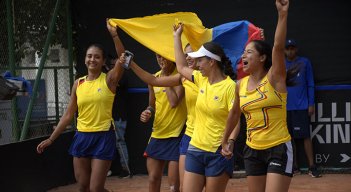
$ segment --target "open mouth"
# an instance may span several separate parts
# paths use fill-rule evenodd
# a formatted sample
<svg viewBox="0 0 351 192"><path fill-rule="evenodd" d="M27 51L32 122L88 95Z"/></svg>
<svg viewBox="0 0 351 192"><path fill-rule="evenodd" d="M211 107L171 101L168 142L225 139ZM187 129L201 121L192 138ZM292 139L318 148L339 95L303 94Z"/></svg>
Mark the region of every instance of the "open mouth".
<svg viewBox="0 0 351 192"><path fill-rule="evenodd" d="M248 62L247 61L243 61L243 64L244 66L248 64Z"/></svg>

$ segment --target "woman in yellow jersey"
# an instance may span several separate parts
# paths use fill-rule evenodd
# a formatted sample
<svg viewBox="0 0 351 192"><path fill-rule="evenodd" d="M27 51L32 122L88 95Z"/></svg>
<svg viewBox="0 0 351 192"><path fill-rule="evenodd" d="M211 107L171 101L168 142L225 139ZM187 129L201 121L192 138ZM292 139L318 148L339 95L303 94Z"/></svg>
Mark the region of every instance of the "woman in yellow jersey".
<svg viewBox="0 0 351 192"><path fill-rule="evenodd" d="M149 105L145 111L143 111L140 118L142 122L148 122L154 112L155 116L153 127L153 131L148 145L144 154L147 158L147 165L149 176L149 191L159 191L163 172L166 161L169 161L168 174L170 187L171 191L179 191L179 175L178 171L179 147L179 143L181 138L181 133L186 117L186 110L183 99L184 95L184 89L181 85L181 77L176 71L174 63L165 59L161 55L156 54L157 61L161 68L161 71L157 72L155 76L145 71L137 65L133 60L129 67L145 82L149 84ZM107 22L108 27L111 35L118 37L117 28L112 26ZM117 50L124 50L124 47L121 41L114 41ZM188 128L185 134L190 134L192 129ZM192 63L193 59L189 58L187 63ZM192 49L189 45L187 50ZM190 92L188 90L187 96Z"/></svg>
<svg viewBox="0 0 351 192"><path fill-rule="evenodd" d="M149 86L149 106L142 113L140 119L143 122L148 122L154 112L155 115L152 134L148 145L143 156L147 157L147 166L149 177L149 191L159 191L161 186L161 181L164 167L168 160L168 178L171 191L179 191L179 173L178 169L179 151L179 143L181 138L181 134L186 118L186 110L185 103L183 99L184 95L184 89L182 86L178 86L180 77L178 77L175 84L169 85L173 87L156 87ZM156 58L161 70L155 74L152 78L157 77L157 78L173 76L177 73L174 63L165 59L156 53ZM118 36L117 28L110 25L107 19L107 26L111 35L112 35L116 49L124 53L124 47ZM133 61L131 67L135 68L136 65ZM148 73L139 68L142 71L146 74Z"/></svg>
<svg viewBox="0 0 351 192"><path fill-rule="evenodd" d="M186 119L186 108L184 98L184 89L182 86L166 87L149 86L149 106L141 113L140 120L143 122L148 122L154 112L154 118L152 134L148 144L143 155L147 158L147 166L149 177L149 191L159 191L164 167L168 161L168 178L170 186L170 191L179 191L179 167L178 163L179 157L179 144L182 136L182 132ZM161 68L161 70L155 74L155 77L163 77L178 74L174 63L164 58L157 54L157 60Z"/></svg>
<svg viewBox="0 0 351 192"><path fill-rule="evenodd" d="M236 100L232 109L228 117L227 125L222 144L222 154L230 158L233 152L226 150L228 145L227 140L239 118L240 110L245 115L247 123L247 136L246 145L244 149L244 160L248 183L249 192L261 192L265 191L280 192L288 191L292 175L292 171L293 155L291 141L287 126L286 119L287 80L289 80L285 67L284 58L285 41L287 30L287 21L289 2L288 0L276 0L276 5L278 13L278 21L275 33L273 50L266 42L254 40L247 45L243 54L242 59L244 64L243 70L250 75L242 79L237 83L236 96L239 100Z"/></svg>
<svg viewBox="0 0 351 192"><path fill-rule="evenodd" d="M197 58L196 63L199 68L199 72L187 66L185 57L182 51L181 35L183 30L183 24L174 26L174 33L175 55L177 68L180 74L187 79L195 84L199 89L195 107L195 113L196 115L193 134L186 154L183 192L201 192L205 186L207 191L214 191L218 192L225 191L226 185L233 171L233 159L227 160L220 153L221 141L227 117L232 105L234 99L235 83L228 75L235 76L230 61L220 46L212 42L205 43L197 52L188 53L189 57Z"/></svg>
<svg viewBox="0 0 351 192"><path fill-rule="evenodd" d="M69 151L73 158L73 163L75 175L79 187L79 191L107 191L104 187L107 173L110 168L111 163L116 153L116 149L115 145L116 141L112 115L112 107L116 89L119 80L123 72L118 59L114 68L106 74L102 72L102 67L106 60L106 55L101 45L97 44L93 44L87 50L85 58L85 63L88 70L88 75L76 80L72 88L70 101L66 111L60 120L56 128L49 138L41 142L37 147L37 152L41 153L56 140L71 122L76 112L78 112L77 125L77 131L74 137Z"/></svg>
<svg viewBox="0 0 351 192"><path fill-rule="evenodd" d="M140 68L136 63L132 63L130 68L135 72L137 76L143 80L146 83L153 86L165 86L163 87L172 86L183 85L185 92L185 100L187 111L186 129L184 134L180 143L179 150L180 155L179 160L179 167L180 187L180 191L182 191L183 179L185 164L185 160L186 154L191 137L194 129L195 117L195 105L198 92L198 87L193 83L189 81L183 77L178 73L176 75L164 77L157 78L149 73ZM196 65L195 60L187 55L188 53L193 51L189 43L184 47L184 52L186 56L187 65L193 69L197 69Z"/></svg>

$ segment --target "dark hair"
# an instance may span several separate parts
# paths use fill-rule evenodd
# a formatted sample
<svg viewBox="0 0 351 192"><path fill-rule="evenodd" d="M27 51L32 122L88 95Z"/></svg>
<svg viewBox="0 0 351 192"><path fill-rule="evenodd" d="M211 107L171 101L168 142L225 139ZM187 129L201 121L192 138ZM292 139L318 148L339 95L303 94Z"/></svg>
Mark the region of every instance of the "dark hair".
<svg viewBox="0 0 351 192"><path fill-rule="evenodd" d="M255 49L259 52L260 55L264 55L266 56L266 60L264 62L264 68L267 72L269 70L272 65L272 47L267 42L260 40L252 40L254 41L250 41L254 44Z"/></svg>
<svg viewBox="0 0 351 192"><path fill-rule="evenodd" d="M184 50L188 47L190 46L191 47L190 43L187 43L184 48Z"/></svg>
<svg viewBox="0 0 351 192"><path fill-rule="evenodd" d="M217 62L219 67L224 73L226 75L230 76L231 79L236 80L236 74L233 69L232 64L229 58L225 55L224 51L221 46L214 42L208 42L203 44L204 48L213 53L214 54L218 55L221 59L221 62Z"/></svg>
<svg viewBox="0 0 351 192"><path fill-rule="evenodd" d="M107 55L105 49L101 44L97 43L92 43L94 44L89 45L87 49L86 50L90 49L91 47L95 47L101 50L103 58L104 59L108 58L107 57Z"/></svg>
<svg viewBox="0 0 351 192"><path fill-rule="evenodd" d="M267 72L269 70L272 65L272 49L271 45L264 41L260 40L252 40L254 41L250 41L254 44L255 49L259 52L260 55L264 55L266 56L266 60L264 62L264 68ZM292 86L296 85L295 78L299 71L299 66L294 66L296 67L291 67L291 68L287 70L286 81L286 85L288 86Z"/></svg>

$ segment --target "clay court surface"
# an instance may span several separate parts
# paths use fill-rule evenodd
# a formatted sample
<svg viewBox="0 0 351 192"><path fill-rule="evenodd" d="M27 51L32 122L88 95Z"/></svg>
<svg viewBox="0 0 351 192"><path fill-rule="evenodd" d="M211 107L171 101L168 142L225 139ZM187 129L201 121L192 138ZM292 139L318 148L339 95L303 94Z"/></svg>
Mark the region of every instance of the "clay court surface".
<svg viewBox="0 0 351 192"><path fill-rule="evenodd" d="M319 178L311 178L309 175L304 174L293 177L289 192L351 192L351 174L326 174ZM116 176L108 177L106 183L106 189L115 192L148 192L148 179L147 175L137 175L132 178L121 179ZM231 192L246 192L248 191L246 178L234 178L229 180L226 191ZM62 186L48 191L50 192L77 192L78 190L76 184L66 186ZM169 192L166 175L162 180L162 184L161 189L162 192Z"/></svg>

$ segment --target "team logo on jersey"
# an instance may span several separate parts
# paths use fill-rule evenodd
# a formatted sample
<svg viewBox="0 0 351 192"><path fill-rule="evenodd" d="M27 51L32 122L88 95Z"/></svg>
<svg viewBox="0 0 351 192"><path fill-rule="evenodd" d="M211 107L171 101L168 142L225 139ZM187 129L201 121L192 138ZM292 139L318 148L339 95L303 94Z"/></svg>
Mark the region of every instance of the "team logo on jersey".
<svg viewBox="0 0 351 192"><path fill-rule="evenodd" d="M155 93L160 91L161 88L157 87L154 87L154 91Z"/></svg>
<svg viewBox="0 0 351 192"><path fill-rule="evenodd" d="M100 88L98 88L97 91L100 92L103 90Z"/></svg>
<svg viewBox="0 0 351 192"><path fill-rule="evenodd" d="M218 95L217 97L216 95L214 98L215 101L218 101L219 99Z"/></svg>
<svg viewBox="0 0 351 192"><path fill-rule="evenodd" d="M200 89L200 93L202 93L203 95L204 91L203 89L202 89Z"/></svg>

